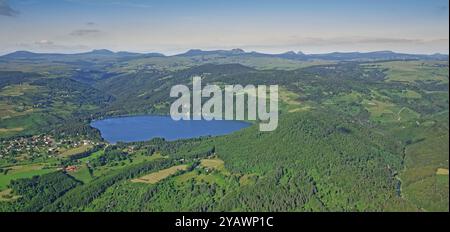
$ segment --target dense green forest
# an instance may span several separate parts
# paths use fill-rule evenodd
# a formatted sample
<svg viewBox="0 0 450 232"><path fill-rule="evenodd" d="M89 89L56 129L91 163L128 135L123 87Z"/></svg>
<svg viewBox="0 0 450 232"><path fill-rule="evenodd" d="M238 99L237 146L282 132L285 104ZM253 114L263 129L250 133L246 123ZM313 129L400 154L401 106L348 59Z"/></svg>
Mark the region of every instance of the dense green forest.
<svg viewBox="0 0 450 232"><path fill-rule="evenodd" d="M0 87L0 211L448 211L449 103L448 60L374 60L354 61L330 60L315 63L279 58L266 58L263 64L259 58L246 55L231 57L199 54L171 57L150 57L109 55L95 56L91 54L86 57L67 57L1 58ZM103 140L99 132L88 124L93 120L118 115L167 114L172 100L169 96L170 88L177 84L192 85L191 78L197 74L203 77L202 84L280 85L280 119L278 128L272 132L260 132L256 124L228 135L171 141L158 138L142 142L110 144ZM55 60L59 60L58 66L51 66ZM58 144L56 150L49 143ZM38 59L40 66L34 67Z"/></svg>

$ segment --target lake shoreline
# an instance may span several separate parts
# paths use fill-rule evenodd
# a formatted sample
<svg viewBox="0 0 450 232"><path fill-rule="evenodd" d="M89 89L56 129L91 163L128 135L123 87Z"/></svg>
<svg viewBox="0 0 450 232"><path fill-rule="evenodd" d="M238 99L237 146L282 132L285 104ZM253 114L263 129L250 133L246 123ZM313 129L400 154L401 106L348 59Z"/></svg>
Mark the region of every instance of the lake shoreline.
<svg viewBox="0 0 450 232"><path fill-rule="evenodd" d="M109 143L114 144L118 142L137 142L148 141L155 138L163 138L168 141L174 141L180 139L186 139L213 136L219 136L229 134L252 125L253 124L245 121L227 120L185 120L175 121L170 116L164 115L135 115L131 116L122 116L105 118L98 120L92 120L89 125L99 130L102 138Z"/></svg>

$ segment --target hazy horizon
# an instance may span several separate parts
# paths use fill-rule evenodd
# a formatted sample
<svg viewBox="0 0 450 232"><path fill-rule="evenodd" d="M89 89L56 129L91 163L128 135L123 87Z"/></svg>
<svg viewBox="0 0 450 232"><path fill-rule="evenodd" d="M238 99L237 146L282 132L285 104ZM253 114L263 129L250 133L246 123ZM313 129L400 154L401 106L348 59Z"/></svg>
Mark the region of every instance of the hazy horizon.
<svg viewBox="0 0 450 232"><path fill-rule="evenodd" d="M399 0L395 1L345 0L340 1L324 0L317 1L307 0L300 1L288 0L277 1L261 0L249 0L245 1L231 0L224 2L200 0L194 1L171 0L167 1L121 0L0 0L0 27L3 34L0 38L0 55L22 50L55 53L76 53L99 49L145 53L156 52L171 55L182 53L190 49L215 50L227 50L235 48L272 54L294 51L301 51L308 54L317 54L333 52L367 52L388 50L401 53L422 54L449 53L449 9L447 0Z"/></svg>
<svg viewBox="0 0 450 232"><path fill-rule="evenodd" d="M44 52L29 50L18 50L10 52L4 53L0 53L0 56L11 54L17 52L29 52L39 54L59 54L66 55L87 53L95 51L103 50L107 50L116 53L121 52L125 52L141 54L147 54L156 53L161 54L167 57L180 55L192 50L213 51L225 50L230 51L233 49L239 49L241 48L219 49L203 49L193 48L176 53L170 54L165 53L158 51L152 51L144 52L124 50L115 50L104 48L94 48L88 50L73 52ZM272 55L277 55L289 52L293 52L298 53L300 52L306 55L317 55L335 53L363 53L380 52L384 52L403 53L398 51L386 50L362 51L334 51L318 53L308 53L301 51L295 51L289 50L291 51L278 52L272 53L252 50L248 50L242 49L246 53L256 52L256 53ZM449 55L449 53L442 53L436 52L438 53L405 53L403 54L416 55L434 55L438 54L443 55Z"/></svg>

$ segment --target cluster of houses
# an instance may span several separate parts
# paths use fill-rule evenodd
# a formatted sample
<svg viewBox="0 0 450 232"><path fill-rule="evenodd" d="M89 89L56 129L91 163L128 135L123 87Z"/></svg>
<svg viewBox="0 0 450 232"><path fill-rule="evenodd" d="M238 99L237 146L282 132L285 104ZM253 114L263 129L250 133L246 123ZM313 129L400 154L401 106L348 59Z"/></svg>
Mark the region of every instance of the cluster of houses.
<svg viewBox="0 0 450 232"><path fill-rule="evenodd" d="M45 155L51 157L57 155L61 149L68 149L84 145L94 144L88 140L74 141L69 139L65 139L57 140L49 135L34 135L36 136L20 137L8 140L0 140L0 158L4 157L7 155L21 155L40 156Z"/></svg>

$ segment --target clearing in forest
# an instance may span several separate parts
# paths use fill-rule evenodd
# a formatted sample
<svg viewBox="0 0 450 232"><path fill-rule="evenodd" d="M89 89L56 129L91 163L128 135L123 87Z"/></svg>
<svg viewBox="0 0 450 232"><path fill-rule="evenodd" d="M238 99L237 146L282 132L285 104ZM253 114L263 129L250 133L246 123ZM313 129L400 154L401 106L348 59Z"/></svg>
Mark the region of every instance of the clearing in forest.
<svg viewBox="0 0 450 232"><path fill-rule="evenodd" d="M436 174L439 175L449 175L449 169L442 168L438 168Z"/></svg>
<svg viewBox="0 0 450 232"><path fill-rule="evenodd" d="M177 165L179 166L175 166L165 169L134 179L130 180L133 182L137 183L141 183L154 184L174 174L179 171L186 170L188 167L188 165Z"/></svg>

